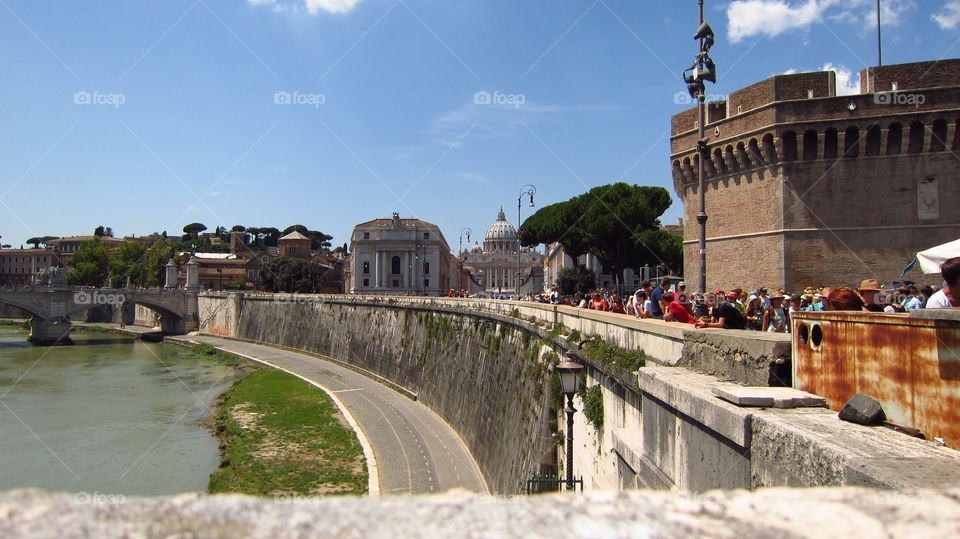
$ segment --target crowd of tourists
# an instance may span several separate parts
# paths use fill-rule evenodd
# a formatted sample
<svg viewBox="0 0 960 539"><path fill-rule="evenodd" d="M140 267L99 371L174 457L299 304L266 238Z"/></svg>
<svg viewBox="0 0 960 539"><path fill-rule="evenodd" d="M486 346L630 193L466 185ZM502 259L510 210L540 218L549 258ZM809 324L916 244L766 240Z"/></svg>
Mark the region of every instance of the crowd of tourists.
<svg viewBox="0 0 960 539"><path fill-rule="evenodd" d="M747 292L738 287L728 291L714 290L706 294L688 294L685 281L671 287L671 280L665 277L656 288L648 281L644 281L635 293L623 296L601 289L571 296L562 294L557 288L534 299L539 302L570 305L582 308L633 316L640 319L657 319L694 325L699 328L717 328L783 332L789 332L791 313L802 311L865 311L894 313L926 308L943 308L960 307L960 257L946 260L940 269L944 287L926 286L919 288L908 285L893 289L885 289L878 279L864 279L857 288L833 287L807 288L797 293L790 293L782 289L771 291L762 287Z"/></svg>

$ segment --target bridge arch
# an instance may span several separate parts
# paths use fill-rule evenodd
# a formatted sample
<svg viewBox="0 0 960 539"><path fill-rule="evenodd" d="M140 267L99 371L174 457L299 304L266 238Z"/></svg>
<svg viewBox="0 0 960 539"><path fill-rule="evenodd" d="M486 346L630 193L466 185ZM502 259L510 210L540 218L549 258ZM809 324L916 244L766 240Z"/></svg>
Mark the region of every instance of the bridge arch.
<svg viewBox="0 0 960 539"><path fill-rule="evenodd" d="M0 304L11 306L21 310L22 311L35 318L41 318L44 316L31 304L4 297L0 294Z"/></svg>

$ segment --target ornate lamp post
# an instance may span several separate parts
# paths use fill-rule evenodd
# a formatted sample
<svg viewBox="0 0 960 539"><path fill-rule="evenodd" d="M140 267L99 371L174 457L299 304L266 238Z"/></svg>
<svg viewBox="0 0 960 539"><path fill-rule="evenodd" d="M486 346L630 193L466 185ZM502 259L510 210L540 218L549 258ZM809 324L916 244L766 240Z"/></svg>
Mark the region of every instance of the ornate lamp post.
<svg viewBox="0 0 960 539"><path fill-rule="evenodd" d="M459 244L460 242L458 253L459 266L458 285L458 294L463 290L462 283L463 268L462 249L462 245L464 233L466 233L467 241L469 246L470 238L471 233L472 235L472 230L469 228L465 228L460 231Z"/></svg>
<svg viewBox="0 0 960 539"><path fill-rule="evenodd" d="M566 352L566 359L555 367L560 376L562 389L567 398L567 404L564 411L567 415L566 442L566 455L567 459L566 470L566 482L568 491L573 490L575 483L573 475L573 415L576 410L573 405L573 396L580 389L581 381L581 373L584 367L573 360L578 356L573 352Z"/></svg>
<svg viewBox="0 0 960 539"><path fill-rule="evenodd" d="M518 197L518 213L517 236L517 269L516 284L517 300L520 296L521 262L521 253L519 236L521 224L521 212L522 200L524 196L529 196L529 207L535 207L534 199L533 198L536 193L536 187L530 184L527 184L522 187Z"/></svg>
<svg viewBox="0 0 960 539"><path fill-rule="evenodd" d="M704 19L704 0L699 0L699 17L700 25L694 37L699 43L698 54L693 65L684 72L684 78L689 94L698 101L698 170L699 212L697 216L699 239L699 281L698 292L703 295L706 291L706 247L705 240L707 216L705 209L705 161L709 155L705 133L706 109L706 103L705 82L716 83L716 68L713 60L707 55L715 42L715 35L711 27Z"/></svg>

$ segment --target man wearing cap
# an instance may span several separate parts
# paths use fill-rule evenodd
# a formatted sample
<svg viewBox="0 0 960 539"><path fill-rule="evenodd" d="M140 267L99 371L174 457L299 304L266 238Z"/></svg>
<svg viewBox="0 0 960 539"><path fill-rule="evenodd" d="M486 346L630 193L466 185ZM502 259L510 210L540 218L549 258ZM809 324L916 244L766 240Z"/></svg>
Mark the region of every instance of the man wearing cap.
<svg viewBox="0 0 960 539"><path fill-rule="evenodd" d="M882 286L879 280L873 278L862 280L857 291L861 296L868 311L875 312L882 312L885 310L876 301L877 292L878 293L882 291Z"/></svg>
<svg viewBox="0 0 960 539"><path fill-rule="evenodd" d="M757 289L757 295L760 299L762 308L766 311L770 307L771 303L771 299L768 295L768 288L762 287Z"/></svg>
<svg viewBox="0 0 960 539"><path fill-rule="evenodd" d="M701 328L746 329L747 325L747 317L733 304L737 299L737 292L730 292L727 296L727 301L723 301L713 309L713 318L717 321L709 321L707 317L702 318L696 322L696 327Z"/></svg>

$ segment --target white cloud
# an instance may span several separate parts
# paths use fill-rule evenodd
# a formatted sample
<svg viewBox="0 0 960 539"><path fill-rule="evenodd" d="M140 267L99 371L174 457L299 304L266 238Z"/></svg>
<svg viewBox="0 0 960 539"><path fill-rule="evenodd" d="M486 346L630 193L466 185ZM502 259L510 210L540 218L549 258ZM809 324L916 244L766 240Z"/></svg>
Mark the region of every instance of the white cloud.
<svg viewBox="0 0 960 539"><path fill-rule="evenodd" d="M821 69L821 71L836 71L837 95L853 95L860 94L860 84L859 73L855 73L843 66L836 66L831 63L827 63Z"/></svg>
<svg viewBox="0 0 960 539"><path fill-rule="evenodd" d="M783 0L743 0L733 2L727 7L728 29L731 41L735 43L752 36L761 35L773 37L791 30L808 28L811 24L821 19L827 9L838 3L838 0L805 0L797 4L790 4Z"/></svg>
<svg viewBox="0 0 960 539"><path fill-rule="evenodd" d="M322 10L332 13L343 13L351 10L361 0L304 0L309 13L314 14Z"/></svg>
<svg viewBox="0 0 960 539"><path fill-rule="evenodd" d="M314 15L322 11L330 13L344 13L353 9L361 0L247 0L251 5L267 6L271 7L274 12L297 11L306 10L309 14Z"/></svg>
<svg viewBox="0 0 960 539"><path fill-rule="evenodd" d="M775 37L787 32L798 30L807 30L815 23L826 21L833 23L858 26L861 36L865 35L865 31L876 27L876 2L872 0L742 0L731 2L727 8L729 38L734 44L752 36ZM882 23L886 26L898 26L908 11L916 8L915 0L885 0L882 4ZM951 4L960 4L960 0L951 0Z"/></svg>
<svg viewBox="0 0 960 539"><path fill-rule="evenodd" d="M860 94L860 83L859 74L852 71L843 66L837 66L828 62L816 71L834 71L836 74L837 95L853 95ZM796 69L789 69L782 74L786 75L803 72Z"/></svg>
<svg viewBox="0 0 960 539"><path fill-rule="evenodd" d="M949 30L956 29L960 23L960 0L952 0L947 2L939 12L932 15L932 19L942 30Z"/></svg>

